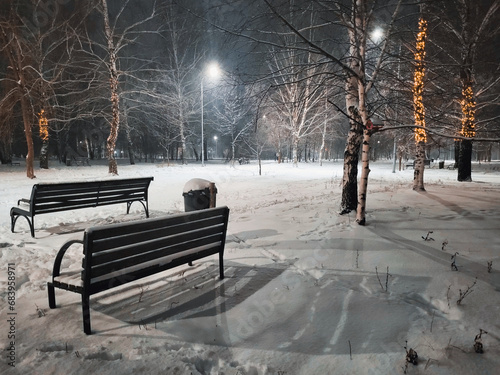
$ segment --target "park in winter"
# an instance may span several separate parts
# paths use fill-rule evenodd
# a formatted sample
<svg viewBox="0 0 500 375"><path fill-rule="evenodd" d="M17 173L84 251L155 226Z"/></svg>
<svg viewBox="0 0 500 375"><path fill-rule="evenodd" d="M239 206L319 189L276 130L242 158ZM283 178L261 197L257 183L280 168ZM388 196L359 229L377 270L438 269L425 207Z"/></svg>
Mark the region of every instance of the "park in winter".
<svg viewBox="0 0 500 375"><path fill-rule="evenodd" d="M177 374L181 375L410 374L497 374L500 367L500 160L498 23L500 15L499 0L421 1L393 0L209 0L93 0L85 2L70 0L4 0L0 8L0 374Z"/></svg>

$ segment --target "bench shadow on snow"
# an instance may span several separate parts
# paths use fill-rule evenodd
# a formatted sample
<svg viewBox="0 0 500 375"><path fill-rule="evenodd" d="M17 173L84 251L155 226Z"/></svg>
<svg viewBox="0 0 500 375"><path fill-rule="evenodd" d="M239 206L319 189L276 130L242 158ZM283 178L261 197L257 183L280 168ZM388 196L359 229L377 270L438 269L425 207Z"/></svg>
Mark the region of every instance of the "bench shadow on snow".
<svg viewBox="0 0 500 375"><path fill-rule="evenodd" d="M144 284L127 287L116 293L108 293L93 298L91 305L94 310L126 323L139 326L141 335L148 336L147 330L160 330L180 341L194 344L198 343L231 347L321 355L337 354L348 355L351 341L353 354L401 352L410 326L428 320L434 307L417 293L391 298L381 292L374 274L342 275L331 269L317 284L307 276L302 277L289 269L288 263L276 263L265 266L253 267L228 260L225 265L226 279L218 280L218 266L206 263L199 264L197 271L185 277L182 272L169 280L159 279ZM426 278L400 276L399 282L418 284L417 290L425 289L428 282ZM292 289L283 288L283 281L285 277L289 280L293 277L300 277ZM278 288L282 288L282 299L269 298ZM96 333L105 335L111 332L104 329ZM366 284L371 287L375 293L367 293Z"/></svg>

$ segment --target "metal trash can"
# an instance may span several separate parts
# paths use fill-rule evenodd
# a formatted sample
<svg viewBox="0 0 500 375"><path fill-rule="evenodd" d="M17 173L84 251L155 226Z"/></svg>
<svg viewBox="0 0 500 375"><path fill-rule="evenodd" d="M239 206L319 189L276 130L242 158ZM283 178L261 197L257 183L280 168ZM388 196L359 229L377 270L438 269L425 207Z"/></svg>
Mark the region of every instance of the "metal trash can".
<svg viewBox="0 0 500 375"><path fill-rule="evenodd" d="M439 161L438 166L439 169L444 169L444 163L446 162L442 161Z"/></svg>
<svg viewBox="0 0 500 375"><path fill-rule="evenodd" d="M187 182L184 187L183 192L185 212L200 210L215 207L216 203L216 198L217 190L214 183L203 179L195 178Z"/></svg>

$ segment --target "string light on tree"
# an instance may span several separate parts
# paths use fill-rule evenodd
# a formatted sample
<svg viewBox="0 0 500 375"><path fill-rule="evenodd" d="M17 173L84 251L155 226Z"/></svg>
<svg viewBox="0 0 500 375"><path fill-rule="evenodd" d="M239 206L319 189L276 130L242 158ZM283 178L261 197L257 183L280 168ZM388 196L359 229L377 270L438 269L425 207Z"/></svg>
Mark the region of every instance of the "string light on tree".
<svg viewBox="0 0 500 375"><path fill-rule="evenodd" d="M460 134L465 137L469 137L471 138L475 136L475 115L476 103L474 100L474 95L471 83L467 85L462 91L462 99L460 103L462 110L462 128Z"/></svg>
<svg viewBox="0 0 500 375"><path fill-rule="evenodd" d="M419 24L419 32L417 36L416 49L414 56L416 64L414 75L414 85L413 89L414 105L414 111L415 125L425 127L425 110L423 102L424 79L425 73L425 66L424 62L425 56L425 47L427 32L427 21L420 19ZM415 128L415 139L417 143L422 142L426 142L427 138L425 130L420 128Z"/></svg>
<svg viewBox="0 0 500 375"><path fill-rule="evenodd" d="M41 139L45 142L47 141L49 137L48 120L45 113L44 109L42 109L38 115L39 115L39 134Z"/></svg>

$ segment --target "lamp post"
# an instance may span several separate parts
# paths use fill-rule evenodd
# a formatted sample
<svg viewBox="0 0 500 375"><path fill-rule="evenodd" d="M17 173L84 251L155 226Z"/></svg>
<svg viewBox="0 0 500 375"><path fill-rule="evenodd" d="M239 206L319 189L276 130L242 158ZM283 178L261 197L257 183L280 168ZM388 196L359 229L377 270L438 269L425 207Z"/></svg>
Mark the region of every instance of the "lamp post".
<svg viewBox="0 0 500 375"><path fill-rule="evenodd" d="M218 138L219 137L215 136L213 138L215 142L215 147L214 160L217 156L217 144Z"/></svg>
<svg viewBox="0 0 500 375"><path fill-rule="evenodd" d="M204 153L204 96L203 81L205 77L202 72L201 81L201 137L201 158L202 166L206 165L205 164ZM216 62L212 62L207 66L206 71L208 78L216 78L220 76L220 70Z"/></svg>

